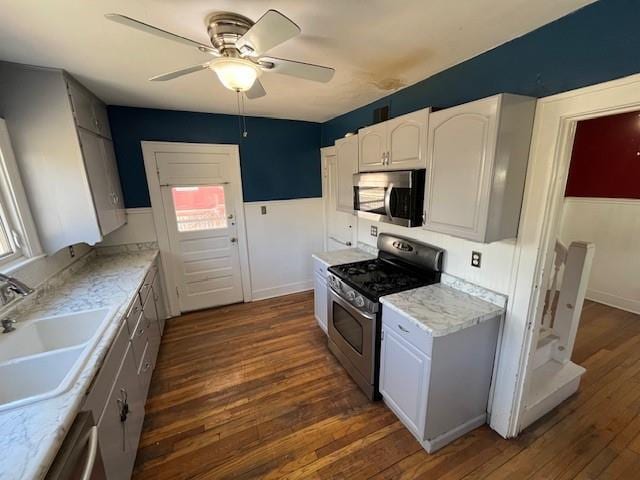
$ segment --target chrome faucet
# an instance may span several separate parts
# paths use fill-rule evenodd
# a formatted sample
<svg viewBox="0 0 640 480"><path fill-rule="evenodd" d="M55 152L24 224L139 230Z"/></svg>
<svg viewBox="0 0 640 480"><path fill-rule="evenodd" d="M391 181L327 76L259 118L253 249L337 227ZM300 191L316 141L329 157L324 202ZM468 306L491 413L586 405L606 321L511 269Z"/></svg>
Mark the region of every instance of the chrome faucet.
<svg viewBox="0 0 640 480"><path fill-rule="evenodd" d="M33 289L17 279L0 273L0 303L4 305L8 304L13 298L14 295L26 296L33 293Z"/></svg>

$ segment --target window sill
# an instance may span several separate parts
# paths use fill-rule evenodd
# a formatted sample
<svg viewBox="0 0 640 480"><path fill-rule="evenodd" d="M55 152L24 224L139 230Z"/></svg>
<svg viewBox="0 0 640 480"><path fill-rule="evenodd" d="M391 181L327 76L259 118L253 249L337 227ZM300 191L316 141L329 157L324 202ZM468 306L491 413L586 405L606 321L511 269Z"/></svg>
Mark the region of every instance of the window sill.
<svg viewBox="0 0 640 480"><path fill-rule="evenodd" d="M11 261L6 264L0 266L0 273L8 275L12 275L17 272L34 262L39 260L45 257L45 254L41 254L28 258L23 256Z"/></svg>

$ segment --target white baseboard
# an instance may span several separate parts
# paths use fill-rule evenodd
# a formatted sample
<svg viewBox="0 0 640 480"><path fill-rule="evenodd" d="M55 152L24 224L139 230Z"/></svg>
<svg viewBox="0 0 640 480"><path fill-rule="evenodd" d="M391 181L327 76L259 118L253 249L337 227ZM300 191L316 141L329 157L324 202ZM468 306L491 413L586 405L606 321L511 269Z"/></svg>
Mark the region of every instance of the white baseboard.
<svg viewBox="0 0 640 480"><path fill-rule="evenodd" d="M585 296L587 299L616 308L638 314L640 314L640 301L621 297L601 291L593 290L588 290Z"/></svg>
<svg viewBox="0 0 640 480"><path fill-rule="evenodd" d="M424 449L429 453L433 453L467 433L485 424L487 415L483 414L470 420L447 432L446 432L431 440L426 440L421 442Z"/></svg>
<svg viewBox="0 0 640 480"><path fill-rule="evenodd" d="M313 290L313 280L310 279L305 281L276 286L252 291L252 301L261 300L309 290Z"/></svg>

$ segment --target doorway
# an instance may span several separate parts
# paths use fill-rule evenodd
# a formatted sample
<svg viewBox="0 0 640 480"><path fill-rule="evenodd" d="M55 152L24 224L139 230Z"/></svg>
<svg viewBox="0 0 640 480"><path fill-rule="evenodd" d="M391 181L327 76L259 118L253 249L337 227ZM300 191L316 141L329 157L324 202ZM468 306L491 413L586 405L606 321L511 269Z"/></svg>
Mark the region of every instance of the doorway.
<svg viewBox="0 0 640 480"><path fill-rule="evenodd" d="M142 142L143 153L159 247L166 276L172 315L250 300L249 278L238 146L232 145L196 144L165 142Z"/></svg>

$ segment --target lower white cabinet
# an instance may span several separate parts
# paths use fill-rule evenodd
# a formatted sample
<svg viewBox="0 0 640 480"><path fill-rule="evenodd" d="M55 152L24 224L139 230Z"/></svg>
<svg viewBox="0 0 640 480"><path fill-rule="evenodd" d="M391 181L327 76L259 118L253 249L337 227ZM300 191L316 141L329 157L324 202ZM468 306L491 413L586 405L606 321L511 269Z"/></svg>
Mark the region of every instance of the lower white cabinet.
<svg viewBox="0 0 640 480"><path fill-rule="evenodd" d="M434 452L459 437L485 423L496 347L500 316L448 335L433 337L426 331L419 328L412 320L383 304L379 389L385 403L429 453Z"/></svg>
<svg viewBox="0 0 640 480"><path fill-rule="evenodd" d="M83 410L90 410L97 421L100 450L108 480L125 480L131 477L144 417L144 408L153 370L155 365L165 319L164 308L159 317L157 306L163 302L163 294L156 261L144 280L121 323L119 331L86 397Z"/></svg>
<svg viewBox="0 0 640 480"><path fill-rule="evenodd" d="M431 358L419 350L392 330L383 326L382 331L381 354L379 389L386 402L395 406L394 411L402 417L403 422L416 436L424 431Z"/></svg>
<svg viewBox="0 0 640 480"><path fill-rule="evenodd" d="M316 272L314 274L314 312L316 320L325 333L327 333L328 326L327 321L328 312L327 311L328 307L327 302L327 284L326 277L323 277L320 273Z"/></svg>
<svg viewBox="0 0 640 480"><path fill-rule="evenodd" d="M100 451L108 479L126 479L130 478L135 459L144 416L144 410L145 398L142 393L132 349L129 345L105 406L104 412L98 423L98 435Z"/></svg>

